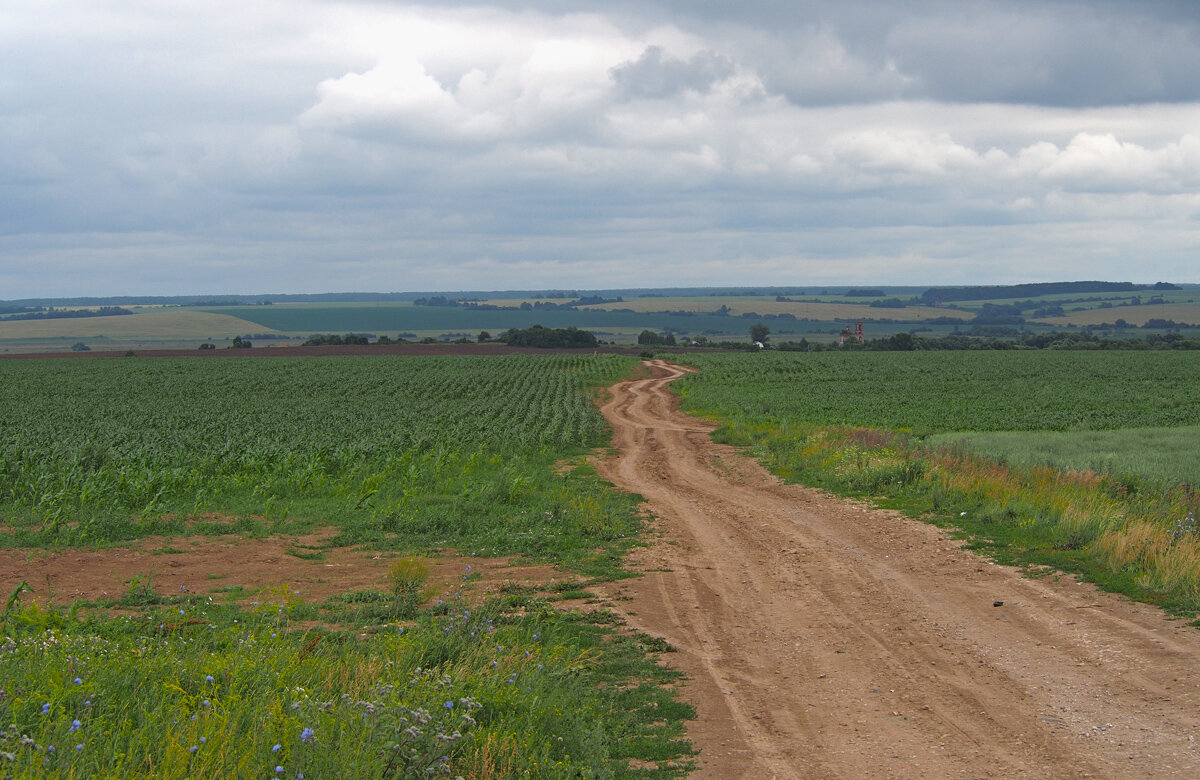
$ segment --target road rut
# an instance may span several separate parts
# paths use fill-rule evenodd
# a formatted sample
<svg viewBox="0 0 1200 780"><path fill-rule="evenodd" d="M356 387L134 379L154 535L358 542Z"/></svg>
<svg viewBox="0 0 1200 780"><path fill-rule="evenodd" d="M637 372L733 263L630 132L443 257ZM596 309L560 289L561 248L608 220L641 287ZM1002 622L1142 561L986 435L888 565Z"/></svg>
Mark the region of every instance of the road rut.
<svg viewBox="0 0 1200 780"><path fill-rule="evenodd" d="M712 423L681 415L668 385L686 369L652 360L650 376L615 385L602 411L615 429L615 455L597 462L597 469L614 484L644 496L661 537L633 557L644 576L614 586L609 594L630 625L670 642L678 651L664 657L690 677L682 695L699 709L688 735L700 750L698 778L767 778L1200 777L1200 632L1157 611L1062 577L1029 578L971 554L936 527L800 486L785 485L733 448L711 442Z"/></svg>

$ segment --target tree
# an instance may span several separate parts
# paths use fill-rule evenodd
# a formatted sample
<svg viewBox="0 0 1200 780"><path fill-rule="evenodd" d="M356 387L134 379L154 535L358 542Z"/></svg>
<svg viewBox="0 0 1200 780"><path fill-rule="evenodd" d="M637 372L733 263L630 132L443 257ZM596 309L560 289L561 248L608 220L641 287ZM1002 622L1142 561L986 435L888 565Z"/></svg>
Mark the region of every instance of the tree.
<svg viewBox="0 0 1200 780"><path fill-rule="evenodd" d="M488 331L484 330L479 333L477 338L477 342L481 343L490 341L492 337Z"/></svg>
<svg viewBox="0 0 1200 780"><path fill-rule="evenodd" d="M752 341L765 344L768 340L770 331L769 327L761 323L756 323L750 327L749 332Z"/></svg>

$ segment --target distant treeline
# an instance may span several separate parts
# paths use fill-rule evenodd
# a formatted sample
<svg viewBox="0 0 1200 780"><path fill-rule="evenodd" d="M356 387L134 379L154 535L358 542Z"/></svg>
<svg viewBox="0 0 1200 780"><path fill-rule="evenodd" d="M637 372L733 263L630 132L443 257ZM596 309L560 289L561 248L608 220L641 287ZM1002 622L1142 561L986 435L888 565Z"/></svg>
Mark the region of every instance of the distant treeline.
<svg viewBox="0 0 1200 780"><path fill-rule="evenodd" d="M546 300L536 300L531 303L526 301L516 306L502 306L474 300L448 298L444 296L433 296L426 298L417 298L412 303L417 306L446 307L457 307L473 310L508 311L561 311L574 310L581 306L587 306L623 302L623 297L605 298L601 296L580 296L562 303Z"/></svg>
<svg viewBox="0 0 1200 780"><path fill-rule="evenodd" d="M862 344L852 341L845 344L808 342L805 338L795 342L782 342L773 347L781 351L827 351L834 350L857 351L978 350L1058 349L1067 350L1200 350L1200 338L1187 338L1178 333L1151 334L1143 338L1102 338L1089 331L1060 331L1044 333L1023 333L1015 338L982 338L959 334L931 337L914 336L908 333L898 333L892 336L868 340ZM748 348L743 344L737 344L738 348Z"/></svg>
<svg viewBox="0 0 1200 780"><path fill-rule="evenodd" d="M1142 290L1179 290L1178 286L1163 281L1152 285L1140 285L1124 282L1077 281L1071 282L1037 283L995 286L934 287L921 294L920 299L923 303L1019 298L1024 298L1063 294L1127 292Z"/></svg>
<svg viewBox="0 0 1200 780"><path fill-rule="evenodd" d="M134 313L130 310L115 306L102 306L97 309L89 309L67 310L39 307L5 307L0 311L2 321L31 320L70 319L123 315L130 315ZM16 313L7 313L15 309Z"/></svg>

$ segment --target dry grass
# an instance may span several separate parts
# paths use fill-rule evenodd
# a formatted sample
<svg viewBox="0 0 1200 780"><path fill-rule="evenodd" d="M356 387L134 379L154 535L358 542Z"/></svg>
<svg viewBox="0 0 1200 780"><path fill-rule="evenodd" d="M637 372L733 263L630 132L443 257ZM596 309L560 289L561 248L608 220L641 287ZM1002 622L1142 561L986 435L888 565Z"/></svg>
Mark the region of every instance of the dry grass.
<svg viewBox="0 0 1200 780"><path fill-rule="evenodd" d="M68 339L88 339L102 336L109 339L137 339L156 340L185 338L198 340L223 338L250 333L272 332L269 328L229 315L178 309L137 312L131 315L0 322L0 341L12 341L55 338Z"/></svg>

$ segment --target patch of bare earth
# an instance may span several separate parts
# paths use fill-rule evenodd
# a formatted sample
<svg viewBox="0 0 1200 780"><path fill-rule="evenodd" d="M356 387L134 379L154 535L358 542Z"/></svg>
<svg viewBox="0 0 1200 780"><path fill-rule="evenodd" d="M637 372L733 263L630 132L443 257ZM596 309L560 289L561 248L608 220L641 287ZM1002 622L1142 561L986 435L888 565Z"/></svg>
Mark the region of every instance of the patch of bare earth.
<svg viewBox="0 0 1200 780"><path fill-rule="evenodd" d="M606 586L615 607L633 627L666 640L679 651L667 658L691 678L682 692L700 713L688 734L700 751L700 778L951 778L1200 777L1200 632L1155 610L1062 577L1025 578L1016 569L989 564L931 525L780 481L732 448L712 443L712 425L680 414L666 385L685 370L654 360L652 376L616 385L603 411L615 429L617 456L596 462L599 472L615 484L645 496L662 538L633 556L644 577Z"/></svg>
<svg viewBox="0 0 1200 780"><path fill-rule="evenodd" d="M334 530L326 529L305 536L279 535L260 539L235 535L146 538L133 545L96 550L0 550L0 593L10 593L24 580L35 592L22 598L45 604L67 604L75 600L94 601L119 598L133 587L149 587L161 595L196 594L211 595L216 600L288 586L288 591L305 602L320 602L334 595L361 590L389 590L388 570L394 559L393 554L347 547L327 547ZM430 586L440 595L458 590L470 572L472 598L483 598L513 586L540 588L571 576L549 566L527 564L507 558L485 558L450 554L429 556Z"/></svg>

